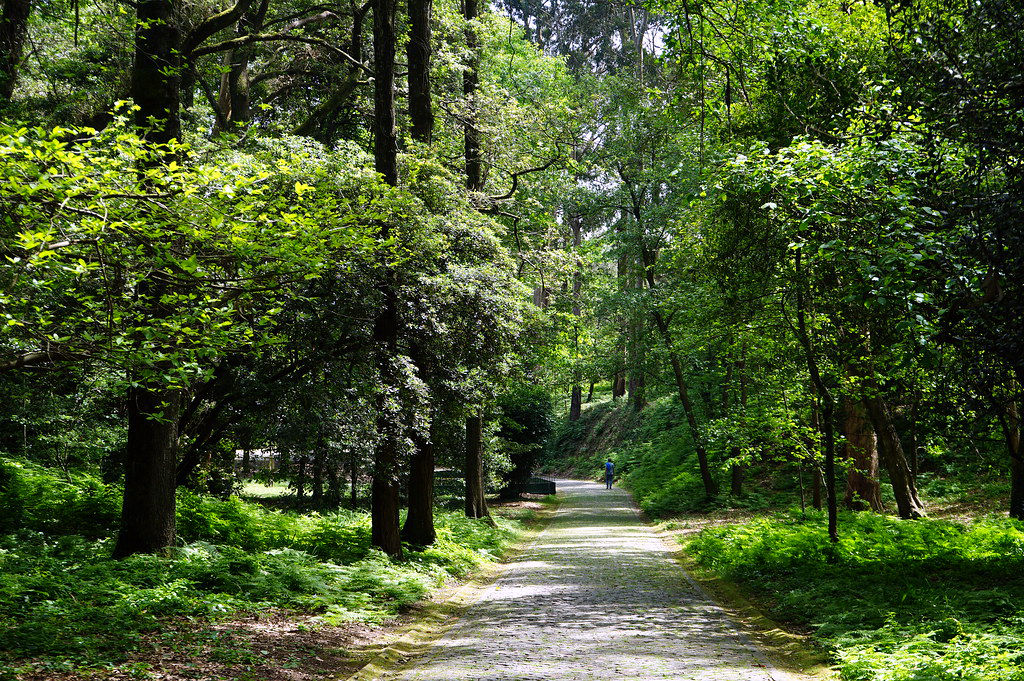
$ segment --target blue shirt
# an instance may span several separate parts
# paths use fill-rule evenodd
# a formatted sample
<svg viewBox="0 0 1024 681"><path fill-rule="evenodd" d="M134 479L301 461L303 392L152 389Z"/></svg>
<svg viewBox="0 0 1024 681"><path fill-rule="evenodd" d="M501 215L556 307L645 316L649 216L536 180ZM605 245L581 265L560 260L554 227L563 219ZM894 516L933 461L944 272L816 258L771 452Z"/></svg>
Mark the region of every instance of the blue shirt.
<svg viewBox="0 0 1024 681"><path fill-rule="evenodd" d="M612 476L614 472L614 464L610 461L605 463L606 474L606 478L608 476Z"/></svg>

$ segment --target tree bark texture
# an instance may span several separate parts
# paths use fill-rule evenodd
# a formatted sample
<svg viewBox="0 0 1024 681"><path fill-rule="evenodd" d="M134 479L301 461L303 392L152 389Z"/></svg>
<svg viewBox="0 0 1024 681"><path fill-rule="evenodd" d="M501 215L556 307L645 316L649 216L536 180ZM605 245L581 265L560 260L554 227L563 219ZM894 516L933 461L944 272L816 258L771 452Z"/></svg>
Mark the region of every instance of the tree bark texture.
<svg viewBox="0 0 1024 681"><path fill-rule="evenodd" d="M435 462L434 447L431 435L421 436L415 438L416 449L411 459L408 492L408 514L401 532L402 539L415 546L427 546L434 543L436 536L433 513L434 497L434 474Z"/></svg>
<svg viewBox="0 0 1024 681"><path fill-rule="evenodd" d="M8 101L12 98L18 75L18 69L28 32L28 23L31 7L30 0L2 0L2 8L0 8L0 101Z"/></svg>
<svg viewBox="0 0 1024 681"><path fill-rule="evenodd" d="M125 456L125 480L122 504L122 523L114 550L115 557L160 551L172 545L175 537L175 501L178 430L181 402L181 392L149 381L129 388L127 409L128 435ZM137 19L131 87L132 96L138 108L135 114L136 124L145 127L145 139L152 144L161 145L179 137L180 38L177 5L173 0L142 0L136 5ZM151 276L138 285L139 298L150 299L154 317L166 316L169 312L160 304L162 285L157 277ZM156 152L151 162L156 163L166 158L166 154Z"/></svg>
<svg viewBox="0 0 1024 681"><path fill-rule="evenodd" d="M881 498L878 475L879 471L879 461L876 436L862 404L846 397L843 401L843 427L846 443L844 447L845 458L851 462L852 466L848 474L843 504L850 510L863 510L867 508L880 513L884 508Z"/></svg>
<svg viewBox="0 0 1024 681"><path fill-rule="evenodd" d="M466 443L464 476L465 480L465 508L466 516L470 518L482 518L490 515L486 504L483 477L483 464L482 431L483 420L481 414L473 414L466 418Z"/></svg>
<svg viewBox="0 0 1024 681"><path fill-rule="evenodd" d="M172 546L175 539L175 467L177 455L177 429L181 392L150 385L135 386L129 390L127 410L128 422L124 490L120 528L113 555L118 558L138 553L155 553Z"/></svg>
<svg viewBox="0 0 1024 681"><path fill-rule="evenodd" d="M467 119L464 125L464 151L467 188L471 191L483 191L483 172L480 133L476 126L478 121L476 96L479 82L479 41L475 30L470 25L466 30L467 47L470 57L463 76L463 91L467 104ZM463 0L464 19L468 22L474 21L479 14L478 0Z"/></svg>
<svg viewBox="0 0 1024 681"><path fill-rule="evenodd" d="M180 105L181 39L178 14L178 3L174 0L140 0L137 4L137 25L135 35L135 50L131 84L132 97L138 109L135 113L135 121L137 125L148 128L146 139L151 142L161 144L180 137Z"/></svg>
<svg viewBox="0 0 1024 681"><path fill-rule="evenodd" d="M397 139L395 127L394 91L395 83L395 52L396 46L395 23L395 0L375 0L373 28L374 52L374 119L373 123L375 170L382 175L386 183L396 187L398 178L397 163Z"/></svg>
<svg viewBox="0 0 1024 681"><path fill-rule="evenodd" d="M399 330L398 305L393 272L383 263L384 275L380 286L381 308L374 325L373 338L381 391L377 399L377 423L378 441L374 454L371 491L371 544L395 559L402 556L399 522L399 485L397 481L399 426L389 405L390 393L397 390L400 379L392 362L397 355ZM375 0L373 25L375 86L374 93L374 146L375 168L389 185L397 186L397 140L395 130L394 90L395 56L395 0ZM390 226L385 222L381 224L380 241L385 243L390 235Z"/></svg>
<svg viewBox="0 0 1024 681"><path fill-rule="evenodd" d="M863 402L876 433L881 460L889 475L900 517L906 519L925 517L924 507L919 499L908 461L905 457L901 441L893 423L890 407L884 399L876 394L864 398Z"/></svg>
<svg viewBox="0 0 1024 681"><path fill-rule="evenodd" d="M434 120L431 99L430 70L431 54L431 20L432 0L409 0L408 7L410 28L407 48L409 113L411 121L411 136L415 141L428 145L432 143Z"/></svg>

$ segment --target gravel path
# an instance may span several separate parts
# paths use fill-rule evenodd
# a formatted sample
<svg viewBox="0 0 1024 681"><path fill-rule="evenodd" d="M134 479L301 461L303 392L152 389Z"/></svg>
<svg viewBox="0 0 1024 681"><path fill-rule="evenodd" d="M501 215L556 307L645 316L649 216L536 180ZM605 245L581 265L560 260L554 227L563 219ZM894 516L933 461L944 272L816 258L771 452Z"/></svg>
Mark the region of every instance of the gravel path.
<svg viewBox="0 0 1024 681"><path fill-rule="evenodd" d="M439 638L422 657L396 678L405 681L567 681L571 680L780 681L788 677L767 667L763 657L720 609L692 584L653 531L639 520L625 491L585 482L559 481L557 490L562 499L559 511L537 540L452 628Z"/></svg>

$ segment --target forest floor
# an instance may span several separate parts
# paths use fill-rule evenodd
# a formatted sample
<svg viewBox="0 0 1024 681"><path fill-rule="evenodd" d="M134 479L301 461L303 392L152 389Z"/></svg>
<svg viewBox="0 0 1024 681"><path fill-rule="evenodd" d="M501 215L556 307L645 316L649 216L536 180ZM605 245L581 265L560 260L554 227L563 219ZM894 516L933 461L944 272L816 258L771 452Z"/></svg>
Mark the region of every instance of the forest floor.
<svg viewBox="0 0 1024 681"><path fill-rule="evenodd" d="M71 669L59 660L51 665L41 661L10 677L0 667L0 681L75 681L86 678L107 680L158 679L165 681L308 681L331 678L345 678L362 668L418 622L433 604L443 603L466 584L493 570L496 563L486 562L462 579L450 578L443 586L433 589L427 598L395 616L378 623L346 622L331 625L317 614L280 608L244 612L212 620L185 616L162 618L159 629L137 633L130 651L111 664ZM554 506L538 497L514 501L492 503L491 508L495 515L520 521L525 527L522 539L527 542L552 514ZM513 543L506 555L514 553L518 545ZM119 624L112 620L108 626L116 628Z"/></svg>

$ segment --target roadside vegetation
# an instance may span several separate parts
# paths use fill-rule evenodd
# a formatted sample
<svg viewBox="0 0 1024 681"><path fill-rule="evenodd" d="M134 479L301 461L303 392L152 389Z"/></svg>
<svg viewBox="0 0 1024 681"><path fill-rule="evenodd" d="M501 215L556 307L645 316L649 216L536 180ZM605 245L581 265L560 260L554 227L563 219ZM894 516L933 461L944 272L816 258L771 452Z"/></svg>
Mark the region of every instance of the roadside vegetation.
<svg viewBox="0 0 1024 681"><path fill-rule="evenodd" d="M239 619L269 616L311 630L353 623L383 625L440 586L499 556L521 533L532 512L517 511L518 518L494 517L493 524L470 519L460 512L439 510L436 519L437 540L429 547L409 550L403 561L393 561L370 545L370 517L364 510L339 510L317 514L270 510L235 496L222 500L181 490L177 501L180 544L164 555L135 555L116 562L109 559L120 509L117 490L86 474L62 474L25 461L1 459L0 507L5 509L0 540L0 679L30 678L55 674L81 677L118 671L144 678L157 667L151 660L125 664L158 643L163 650L218 642L194 660L197 664L210 657L226 666L222 672L235 679L262 663L259 651L232 648Z"/></svg>

